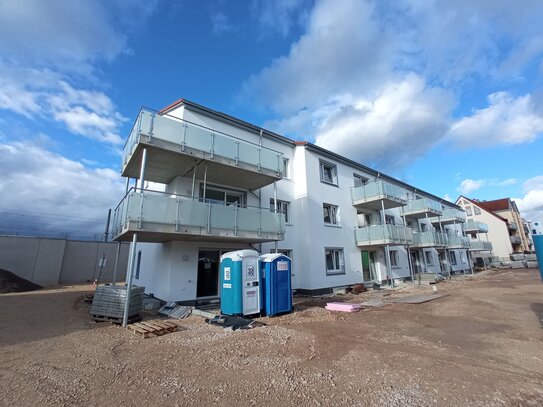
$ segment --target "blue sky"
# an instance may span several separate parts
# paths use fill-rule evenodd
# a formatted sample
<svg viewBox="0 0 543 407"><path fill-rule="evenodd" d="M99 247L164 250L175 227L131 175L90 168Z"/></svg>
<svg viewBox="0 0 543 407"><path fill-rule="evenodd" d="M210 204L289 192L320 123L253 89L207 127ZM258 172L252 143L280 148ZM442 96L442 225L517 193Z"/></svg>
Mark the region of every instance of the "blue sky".
<svg viewBox="0 0 543 407"><path fill-rule="evenodd" d="M116 205L124 192L124 181L119 176L120 150L141 105L159 110L181 96L293 138L307 140L371 166L435 194L453 200L461 193L480 199L515 198L526 219L543 219L543 29L543 4L538 0L421 1L289 0L176 1L107 0L4 0L0 5L0 212L28 214L28 222L39 222L40 217L60 228L95 220L102 224L107 209Z"/></svg>

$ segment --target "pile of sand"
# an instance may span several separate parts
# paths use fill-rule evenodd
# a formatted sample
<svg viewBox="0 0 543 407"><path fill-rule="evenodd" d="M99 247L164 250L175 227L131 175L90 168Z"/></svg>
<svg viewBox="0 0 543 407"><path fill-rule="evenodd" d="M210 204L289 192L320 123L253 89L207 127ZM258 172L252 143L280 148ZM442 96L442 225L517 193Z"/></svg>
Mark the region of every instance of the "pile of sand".
<svg viewBox="0 0 543 407"><path fill-rule="evenodd" d="M39 285L31 282L23 278L22 278L11 272L0 268L0 293L20 292L31 291L37 290L43 288Z"/></svg>

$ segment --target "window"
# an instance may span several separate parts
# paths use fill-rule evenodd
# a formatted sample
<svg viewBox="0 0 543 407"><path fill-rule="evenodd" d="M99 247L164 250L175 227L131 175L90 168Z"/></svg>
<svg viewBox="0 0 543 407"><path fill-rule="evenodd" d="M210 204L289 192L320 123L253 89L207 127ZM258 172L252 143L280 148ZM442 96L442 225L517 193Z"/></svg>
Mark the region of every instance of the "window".
<svg viewBox="0 0 543 407"><path fill-rule="evenodd" d="M391 267L398 267L398 251L396 250L390 250L390 259Z"/></svg>
<svg viewBox="0 0 543 407"><path fill-rule="evenodd" d="M395 220L394 216L389 215L385 215L385 223L388 224L393 225L395 224Z"/></svg>
<svg viewBox="0 0 543 407"><path fill-rule="evenodd" d="M139 279L140 273L140 268L141 262L142 250L138 251L137 260L136 269L135 278L138 279Z"/></svg>
<svg viewBox="0 0 543 407"><path fill-rule="evenodd" d="M432 266L433 264L433 257L431 252L426 251L425 254L426 263L428 266Z"/></svg>
<svg viewBox="0 0 543 407"><path fill-rule="evenodd" d="M457 264L456 257L456 253L452 251L450 252L449 253L450 262L452 265L456 265Z"/></svg>
<svg viewBox="0 0 543 407"><path fill-rule="evenodd" d="M290 209L290 202L283 201L281 200L277 200L277 211L278 213L282 213L284 215L285 223L290 223L290 215L289 217ZM270 200L270 211L273 212L275 211L274 200L272 197Z"/></svg>
<svg viewBox="0 0 543 407"><path fill-rule="evenodd" d="M370 226L372 224L371 221L371 214L364 214L365 226Z"/></svg>
<svg viewBox="0 0 543 407"><path fill-rule="evenodd" d="M326 275L330 275L345 274L345 267L343 253L343 248L325 248Z"/></svg>
<svg viewBox="0 0 543 407"><path fill-rule="evenodd" d="M476 207L472 207L474 208L474 214L476 215L480 215L481 213L481 212L480 208Z"/></svg>
<svg viewBox="0 0 543 407"><path fill-rule="evenodd" d="M320 164L320 176L321 182L337 185L337 169L336 165L321 161Z"/></svg>
<svg viewBox="0 0 543 407"><path fill-rule="evenodd" d="M466 206L466 208L465 208L467 216L472 216L472 207L470 206Z"/></svg>
<svg viewBox="0 0 543 407"><path fill-rule="evenodd" d="M289 159L287 158L283 158L282 161L282 174L283 178L289 178L290 174L289 169Z"/></svg>
<svg viewBox="0 0 543 407"><path fill-rule="evenodd" d="M427 231L427 224L425 223L420 223L420 231L423 232Z"/></svg>
<svg viewBox="0 0 543 407"><path fill-rule="evenodd" d="M339 210L338 206L336 206L329 204L324 203L323 206L323 215L324 223L330 225L338 225L339 223Z"/></svg>
<svg viewBox="0 0 543 407"><path fill-rule="evenodd" d="M357 174L353 174L354 186L355 188L364 185L368 182L368 179Z"/></svg>
<svg viewBox="0 0 543 407"><path fill-rule="evenodd" d="M205 197L206 202L219 203L224 203L225 205L229 205L244 206L244 193L236 191L228 190L216 187L206 186ZM204 196L203 185L201 185L200 192L202 198Z"/></svg>

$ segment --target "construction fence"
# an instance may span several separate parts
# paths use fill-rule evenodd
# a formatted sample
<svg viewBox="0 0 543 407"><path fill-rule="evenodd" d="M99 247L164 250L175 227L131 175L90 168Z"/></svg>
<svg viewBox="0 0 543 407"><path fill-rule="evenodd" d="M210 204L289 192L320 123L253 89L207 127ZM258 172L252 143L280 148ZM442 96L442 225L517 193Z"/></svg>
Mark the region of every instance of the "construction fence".
<svg viewBox="0 0 543 407"><path fill-rule="evenodd" d="M0 236L0 268L13 272L19 276L42 286L76 284L95 281L100 275L100 282L108 282L112 281L118 247L118 242L83 241L49 238L24 237L12 236ZM117 281L125 281L129 249L129 243L121 243L117 272Z"/></svg>

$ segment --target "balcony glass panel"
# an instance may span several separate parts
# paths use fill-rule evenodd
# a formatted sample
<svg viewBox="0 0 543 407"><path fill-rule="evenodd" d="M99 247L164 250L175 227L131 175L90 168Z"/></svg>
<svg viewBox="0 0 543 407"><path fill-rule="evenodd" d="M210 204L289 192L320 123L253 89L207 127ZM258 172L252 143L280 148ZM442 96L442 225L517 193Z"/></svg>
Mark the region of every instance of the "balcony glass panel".
<svg viewBox="0 0 543 407"><path fill-rule="evenodd" d="M164 140L181 146L184 140L186 146L206 153L224 157L235 161L237 154L240 162L256 167L260 164L261 168L276 172L280 171L282 153L271 149L259 146L227 134L210 129L169 116L156 114L146 109L142 109L128 139L123 152L123 164L127 163L138 142L139 131L143 136L150 136L152 132L151 143L153 138ZM239 156L238 153L238 143L239 145Z"/></svg>
<svg viewBox="0 0 543 407"><path fill-rule="evenodd" d="M410 200L404 208L405 213L412 212L425 212L429 211L436 212L442 212L441 204L435 201L426 198L420 199Z"/></svg>
<svg viewBox="0 0 543 407"><path fill-rule="evenodd" d="M128 221L139 222L141 213L141 220L148 224L152 223L175 227L175 225L205 228L216 229L226 230L233 234L236 230L257 233L261 227L263 232L278 234L284 233L283 214L270 212L268 208L261 209L251 207L247 208L228 205L203 202L186 197L153 191L143 191L143 208L141 205L142 201L142 193L131 191L118 206L113 215L115 230L119 233L123 225Z"/></svg>
<svg viewBox="0 0 543 407"><path fill-rule="evenodd" d="M464 248L468 248L470 247L470 243L468 238L463 236L449 235L447 235L448 242L448 246L453 247Z"/></svg>
<svg viewBox="0 0 543 407"><path fill-rule="evenodd" d="M412 229L398 225L372 225L374 226L363 227L355 229L356 237L356 241L360 244L371 244L373 243L378 244L384 242L403 244L410 243L412 240Z"/></svg>
<svg viewBox="0 0 543 407"><path fill-rule="evenodd" d="M441 232L433 231L429 231L425 232L413 233L413 244L417 245L434 246L445 246L447 243L447 238L445 234Z"/></svg>
<svg viewBox="0 0 543 407"><path fill-rule="evenodd" d="M386 196L398 200L406 200L406 191L402 188L384 181L374 181L358 187L352 188L351 192L353 201L376 199L382 196Z"/></svg>
<svg viewBox="0 0 543 407"><path fill-rule="evenodd" d="M488 225L482 222L471 220L473 219L468 219L466 223L465 230L468 231L476 231L481 232L483 233L488 232Z"/></svg>

